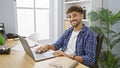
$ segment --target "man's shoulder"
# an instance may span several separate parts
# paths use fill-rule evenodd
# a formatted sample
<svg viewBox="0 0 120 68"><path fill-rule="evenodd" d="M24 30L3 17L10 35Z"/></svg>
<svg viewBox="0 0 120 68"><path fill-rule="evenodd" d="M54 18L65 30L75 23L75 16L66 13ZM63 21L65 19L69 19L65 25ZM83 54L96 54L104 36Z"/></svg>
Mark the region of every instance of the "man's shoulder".
<svg viewBox="0 0 120 68"><path fill-rule="evenodd" d="M67 37L68 36L72 33L73 29L73 27L71 27L66 30L65 31L63 34L63 36Z"/></svg>
<svg viewBox="0 0 120 68"><path fill-rule="evenodd" d="M68 28L66 31L65 29L65 33L69 33L69 32L73 31L73 27Z"/></svg>
<svg viewBox="0 0 120 68"><path fill-rule="evenodd" d="M93 31L88 27L84 25L84 29L82 30L84 30L86 34L95 35Z"/></svg>
<svg viewBox="0 0 120 68"><path fill-rule="evenodd" d="M91 29L87 26L83 24L83 28L82 31L87 32L87 31L91 31Z"/></svg>

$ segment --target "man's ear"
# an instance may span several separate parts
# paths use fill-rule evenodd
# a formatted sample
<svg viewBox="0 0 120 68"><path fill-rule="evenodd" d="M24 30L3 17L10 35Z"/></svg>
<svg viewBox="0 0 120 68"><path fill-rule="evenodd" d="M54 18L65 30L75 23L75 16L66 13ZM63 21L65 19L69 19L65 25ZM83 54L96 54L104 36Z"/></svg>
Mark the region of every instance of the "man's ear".
<svg viewBox="0 0 120 68"><path fill-rule="evenodd" d="M81 14L82 20L84 16L84 15L85 14Z"/></svg>

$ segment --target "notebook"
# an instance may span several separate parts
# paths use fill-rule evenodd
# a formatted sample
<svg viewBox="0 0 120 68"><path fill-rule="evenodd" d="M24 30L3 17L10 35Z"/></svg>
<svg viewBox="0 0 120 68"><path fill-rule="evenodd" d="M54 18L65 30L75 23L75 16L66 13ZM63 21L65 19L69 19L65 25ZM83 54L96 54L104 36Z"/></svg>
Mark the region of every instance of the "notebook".
<svg viewBox="0 0 120 68"><path fill-rule="evenodd" d="M78 64L79 62L76 61L66 57L61 57L63 58L57 58L59 59L55 61L51 63L50 63L49 67L52 68L75 68Z"/></svg>
<svg viewBox="0 0 120 68"><path fill-rule="evenodd" d="M55 57L52 53L55 51L51 50L50 50L46 52L41 54L37 54L35 53L35 49L34 48L30 48L30 47L27 40L24 38L20 36L18 36L23 47L26 53L36 61L44 60L47 59Z"/></svg>

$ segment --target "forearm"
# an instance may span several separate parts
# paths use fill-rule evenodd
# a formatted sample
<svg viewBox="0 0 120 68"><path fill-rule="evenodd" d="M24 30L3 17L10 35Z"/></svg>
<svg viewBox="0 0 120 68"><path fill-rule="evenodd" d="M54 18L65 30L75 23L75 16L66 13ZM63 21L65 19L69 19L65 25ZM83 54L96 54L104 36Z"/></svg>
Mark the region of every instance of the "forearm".
<svg viewBox="0 0 120 68"><path fill-rule="evenodd" d="M49 49L55 50L55 48L53 44L49 45L46 46L48 46L48 50Z"/></svg>

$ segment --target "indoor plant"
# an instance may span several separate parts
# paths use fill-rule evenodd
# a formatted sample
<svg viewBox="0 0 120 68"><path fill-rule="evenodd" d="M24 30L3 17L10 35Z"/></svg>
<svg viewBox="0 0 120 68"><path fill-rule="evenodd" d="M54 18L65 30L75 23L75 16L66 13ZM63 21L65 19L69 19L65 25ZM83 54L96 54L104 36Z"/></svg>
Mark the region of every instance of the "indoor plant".
<svg viewBox="0 0 120 68"><path fill-rule="evenodd" d="M112 29L112 27L113 25L118 23L119 20L120 22L120 11L114 14L108 9L103 8L98 11L91 11L88 16L89 16L90 21L93 22L97 22L95 23L100 24L100 26L96 25L95 26L91 26L91 28L95 33L99 34L103 34L104 36L103 44L104 48L102 48L102 51L100 55L99 62L102 68L116 68L120 67L120 63L119 65L118 63L120 59L120 58L116 57L116 53L115 55L112 50L114 47L114 46L118 45L119 42L120 44L120 32L118 32Z"/></svg>
<svg viewBox="0 0 120 68"><path fill-rule="evenodd" d="M5 39L3 35L3 34L0 33L0 46L4 45L5 43Z"/></svg>

